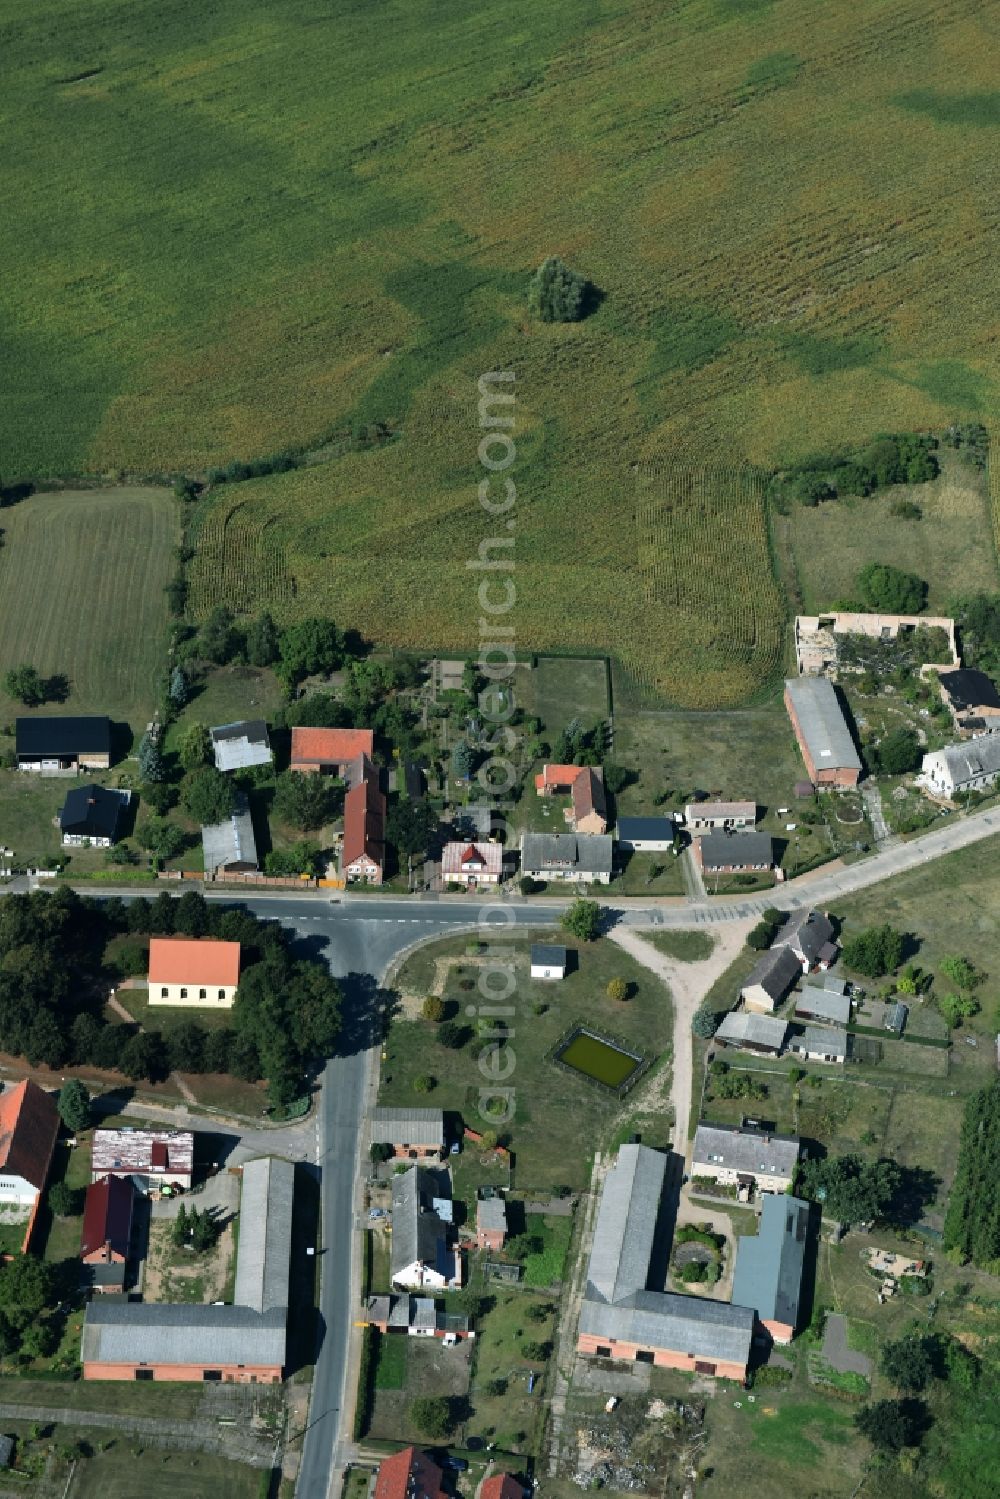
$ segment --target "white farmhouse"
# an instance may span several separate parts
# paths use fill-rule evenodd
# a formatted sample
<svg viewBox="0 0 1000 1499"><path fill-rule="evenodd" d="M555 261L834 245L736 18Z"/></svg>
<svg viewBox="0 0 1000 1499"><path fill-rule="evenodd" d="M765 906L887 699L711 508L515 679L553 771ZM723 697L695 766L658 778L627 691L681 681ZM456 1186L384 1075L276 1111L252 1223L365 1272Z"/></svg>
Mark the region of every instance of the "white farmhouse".
<svg viewBox="0 0 1000 1499"><path fill-rule="evenodd" d="M988 734L926 754L923 758L920 780L933 795L947 799L968 791L981 791L993 786L1000 775L1000 734Z"/></svg>

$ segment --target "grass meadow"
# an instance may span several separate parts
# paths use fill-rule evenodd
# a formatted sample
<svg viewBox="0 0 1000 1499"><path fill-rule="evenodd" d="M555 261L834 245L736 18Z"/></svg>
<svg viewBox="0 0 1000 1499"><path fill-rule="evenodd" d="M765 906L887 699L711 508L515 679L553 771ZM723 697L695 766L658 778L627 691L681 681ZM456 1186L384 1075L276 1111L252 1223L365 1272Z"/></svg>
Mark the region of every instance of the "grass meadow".
<svg viewBox="0 0 1000 1499"><path fill-rule="evenodd" d="M615 648L641 692L692 707L725 706L761 695L781 668L784 600L773 574L759 470L879 431L992 415L997 385L989 357L999 274L989 252L992 199L980 189L995 150L1000 42L974 1L887 0L863 14L845 0L817 9L801 0L697 0L678 9L638 0L493 0L482 3L222 0L214 7L50 0L7 21L3 185L19 210L0 226L0 326L10 379L0 394L3 473L200 471L384 421L398 439L361 453L328 444L329 461L221 492L206 505L192 581L196 614L222 596L241 608L265 603L284 619L323 610L385 642L462 649L477 639L476 578L463 567L489 529L477 502L477 378L492 368L516 373L518 646ZM525 314L525 277L549 253L560 253L599 288L596 310L579 326L539 326Z"/></svg>
<svg viewBox="0 0 1000 1499"><path fill-rule="evenodd" d="M46 676L64 673L70 683L66 709L50 703L34 712L104 713L141 731L155 705L167 638L168 615L164 587L173 569L173 549L179 537L176 502L162 490L128 488L98 491L40 493L2 511L3 545L0 551L0 673L27 662ZM0 724L26 711L0 691Z"/></svg>

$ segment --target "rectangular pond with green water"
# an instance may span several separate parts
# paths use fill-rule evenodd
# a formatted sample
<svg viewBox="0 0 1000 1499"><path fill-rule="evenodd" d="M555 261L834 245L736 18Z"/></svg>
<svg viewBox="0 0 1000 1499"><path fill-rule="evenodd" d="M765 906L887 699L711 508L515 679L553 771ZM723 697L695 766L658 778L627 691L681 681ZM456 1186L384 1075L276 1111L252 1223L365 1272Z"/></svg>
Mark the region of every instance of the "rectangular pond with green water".
<svg viewBox="0 0 1000 1499"><path fill-rule="evenodd" d="M612 1089L621 1088L641 1065L643 1059L580 1028L555 1055L559 1061L588 1077Z"/></svg>

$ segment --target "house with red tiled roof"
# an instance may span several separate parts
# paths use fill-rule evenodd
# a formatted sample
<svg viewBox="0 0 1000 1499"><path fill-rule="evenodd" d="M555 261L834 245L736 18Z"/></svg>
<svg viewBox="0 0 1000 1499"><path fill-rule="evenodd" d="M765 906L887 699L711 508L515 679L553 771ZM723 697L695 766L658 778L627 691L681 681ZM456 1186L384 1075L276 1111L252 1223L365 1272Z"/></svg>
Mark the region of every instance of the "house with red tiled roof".
<svg viewBox="0 0 1000 1499"><path fill-rule="evenodd" d="M239 982L241 950L239 942L207 938L195 939L173 936L151 938L149 947L148 1000L151 1005L210 1007L232 1008Z"/></svg>
<svg viewBox="0 0 1000 1499"><path fill-rule="evenodd" d="M482 1480L479 1490L477 1499L525 1499L525 1491L522 1485L511 1475L507 1473L496 1473Z"/></svg>
<svg viewBox="0 0 1000 1499"><path fill-rule="evenodd" d="M373 731L368 729L318 728L294 726L291 735L290 769L304 773L321 773L343 776L349 765L361 756L372 757L374 741Z"/></svg>
<svg viewBox="0 0 1000 1499"><path fill-rule="evenodd" d="M381 789L379 769L364 754L348 767L349 789L345 798L343 843L341 854L341 873L346 881L366 881L371 884L381 885L384 877L385 854L386 798Z"/></svg>
<svg viewBox="0 0 1000 1499"><path fill-rule="evenodd" d="M536 790L541 797L568 793L572 801L568 820L574 831L602 836L607 830L607 810L603 774L600 768L571 765L546 764L535 778Z"/></svg>
<svg viewBox="0 0 1000 1499"><path fill-rule="evenodd" d="M373 1499L444 1499L442 1469L425 1453L411 1446L383 1460L379 1467L374 1489Z"/></svg>
<svg viewBox="0 0 1000 1499"><path fill-rule="evenodd" d="M93 1275L93 1286L96 1291L120 1292L124 1285L125 1268L129 1253L135 1197L135 1188L131 1177L110 1176L90 1185L86 1194L80 1254L82 1263L103 1272Z"/></svg>
<svg viewBox="0 0 1000 1499"><path fill-rule="evenodd" d="M442 879L447 883L458 883L477 888L486 885L498 885L502 879L503 869L503 846L496 841L467 842L447 842L442 852Z"/></svg>
<svg viewBox="0 0 1000 1499"><path fill-rule="evenodd" d="M45 1185L52 1159L60 1123L55 1097L27 1078L0 1095L0 1206L34 1207Z"/></svg>

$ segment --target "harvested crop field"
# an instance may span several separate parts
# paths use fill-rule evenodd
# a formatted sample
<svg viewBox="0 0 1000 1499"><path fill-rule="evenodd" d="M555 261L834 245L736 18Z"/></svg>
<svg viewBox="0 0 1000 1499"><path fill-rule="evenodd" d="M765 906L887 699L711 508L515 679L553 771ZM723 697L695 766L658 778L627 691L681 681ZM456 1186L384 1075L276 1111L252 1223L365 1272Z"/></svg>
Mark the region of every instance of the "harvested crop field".
<svg viewBox="0 0 1000 1499"><path fill-rule="evenodd" d="M849 0L699 0L679 8L635 0L456 0L455 4L223 0L215 7L44 0L7 23L3 182L18 210L0 228L6 276L0 318L11 379L0 394L4 478L81 470L192 471L315 443L325 462L226 490L208 504L192 578L196 613L220 596L288 618L321 610L386 642L472 648L478 640L477 576L465 570L492 524L476 503L479 376L493 369L516 372L518 646L613 648L647 693L698 708L760 697L779 675L784 599L774 582L757 473L788 459L900 428L938 428L957 416L990 421L998 394L990 352L997 299L996 196L984 190L996 151L1000 40L977 0L885 0L860 12ZM526 276L549 254L560 254L599 289L590 316L576 325L540 325L526 314ZM396 437L360 452L342 438L372 423Z"/></svg>
<svg viewBox="0 0 1000 1499"><path fill-rule="evenodd" d="M168 614L164 588L174 567L173 550L178 539L177 504L163 489L116 489L35 494L2 511L3 543L0 555L0 674L19 664L31 664L45 677L63 673L70 681L66 710L49 703L37 712L101 713L141 729L155 706L167 635ZM6 720L26 711L0 692L0 707Z"/></svg>

